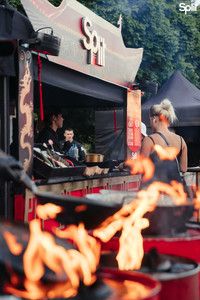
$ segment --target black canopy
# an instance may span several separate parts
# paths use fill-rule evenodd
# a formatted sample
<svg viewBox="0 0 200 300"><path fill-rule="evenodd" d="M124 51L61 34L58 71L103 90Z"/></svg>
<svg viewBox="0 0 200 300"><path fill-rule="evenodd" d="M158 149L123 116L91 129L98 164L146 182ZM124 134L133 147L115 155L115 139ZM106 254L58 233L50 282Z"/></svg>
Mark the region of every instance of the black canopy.
<svg viewBox="0 0 200 300"><path fill-rule="evenodd" d="M200 126L200 90L196 87L182 75L180 71L175 71L166 83L162 86L157 94L145 102L142 106L142 119L145 124L149 127L149 109L152 105L160 103L165 98L169 99L172 103L175 109L178 118L178 122L174 126Z"/></svg>
<svg viewBox="0 0 200 300"><path fill-rule="evenodd" d="M42 58L42 78L43 88L44 102L45 106L58 104L59 106L68 107L103 107L107 106L122 107L126 98L127 89L123 87L115 85L111 83L102 80L82 73L68 68L52 62L47 59ZM37 80L38 74L37 58L34 54L33 58L34 74L34 79ZM35 84L35 98L36 100L39 96L38 84Z"/></svg>
<svg viewBox="0 0 200 300"><path fill-rule="evenodd" d="M7 76L15 75L14 60L15 40L26 40L32 38L35 34L34 30L31 23L28 18L9 5L6 0L1 0L0 3L0 75L9 75Z"/></svg>

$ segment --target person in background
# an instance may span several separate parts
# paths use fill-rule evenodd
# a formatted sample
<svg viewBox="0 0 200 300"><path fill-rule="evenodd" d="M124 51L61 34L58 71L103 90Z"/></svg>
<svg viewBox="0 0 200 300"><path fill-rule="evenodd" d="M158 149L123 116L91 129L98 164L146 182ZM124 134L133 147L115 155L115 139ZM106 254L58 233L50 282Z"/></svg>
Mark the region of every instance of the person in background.
<svg viewBox="0 0 200 300"><path fill-rule="evenodd" d="M78 142L74 140L74 130L71 128L66 128L64 134L65 139L62 143L63 146L62 147L63 152L68 156L73 158L80 162L84 161L86 156L86 154L85 150L82 145Z"/></svg>
<svg viewBox="0 0 200 300"><path fill-rule="evenodd" d="M49 110L46 115L45 118L44 123L45 121L45 127L39 133L36 139L36 143L44 143L46 144L48 148L57 152L62 152L57 132L58 129L62 128L64 118L63 118L61 110L57 108L56 108Z"/></svg>
<svg viewBox="0 0 200 300"><path fill-rule="evenodd" d="M179 151L177 156L178 164L177 164L180 172L185 173L187 170L188 163L187 162L187 145L182 137L170 131L169 126L173 124L177 119L174 109L171 103L168 99L164 99L160 104L156 104L151 107L149 112L150 122L151 127L153 132L151 135L147 136L143 139L141 150L141 154L145 156L149 156L153 153L154 149L154 145L157 144L163 147L169 146L177 148Z"/></svg>

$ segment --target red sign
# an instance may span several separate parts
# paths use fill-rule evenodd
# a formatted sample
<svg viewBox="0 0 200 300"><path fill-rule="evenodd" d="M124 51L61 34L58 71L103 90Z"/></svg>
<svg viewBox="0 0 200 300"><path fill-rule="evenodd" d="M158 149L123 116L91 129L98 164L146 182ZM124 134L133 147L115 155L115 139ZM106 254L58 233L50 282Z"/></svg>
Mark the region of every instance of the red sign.
<svg viewBox="0 0 200 300"><path fill-rule="evenodd" d="M128 148L133 152L138 152L141 146L141 92L140 90L130 91L129 89L127 96L127 122L126 127L127 137L126 135L127 144Z"/></svg>

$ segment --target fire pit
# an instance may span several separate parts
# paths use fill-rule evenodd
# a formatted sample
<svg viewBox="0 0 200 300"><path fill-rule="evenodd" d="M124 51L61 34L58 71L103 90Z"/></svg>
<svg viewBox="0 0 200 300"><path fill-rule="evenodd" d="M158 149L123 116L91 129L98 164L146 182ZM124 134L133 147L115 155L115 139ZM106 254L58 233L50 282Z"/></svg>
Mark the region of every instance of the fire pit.
<svg viewBox="0 0 200 300"><path fill-rule="evenodd" d="M88 287L80 286L79 292L77 296L68 298L71 300L84 300L88 299L97 300L153 300L158 300L161 287L160 283L155 279L148 275L142 274L138 272L124 272L108 268L104 268L99 272L98 279L92 286ZM6 295L0 295L0 299L11 300L21 300L22 298ZM53 298L56 300L63 300L68 299L66 298Z"/></svg>
<svg viewBox="0 0 200 300"><path fill-rule="evenodd" d="M160 300L178 300L176 299L188 300L192 299L195 300L199 300L199 280L198 276L199 272L199 267L197 263L190 259L169 255L158 254L156 250L152 249L150 252L145 254L142 262L142 266L139 272L147 273L151 275L162 283L162 287L160 295ZM116 252L105 251L107 252L102 253L101 260L101 266L106 267L118 268L116 257ZM130 273L133 271L129 271Z"/></svg>
<svg viewBox="0 0 200 300"><path fill-rule="evenodd" d="M93 255L97 252L98 257L98 245L92 237L88 236L83 226L77 227L73 224L71 231L61 232L61 236L66 233L68 237L74 244L64 240L58 235L55 236L40 230L40 220L33 220L29 228L24 225L7 222L0 222L0 266L1 270L0 279L0 299L39 299L65 299L84 300L88 299L107 300L119 300L123 299L138 300L146 299L157 300L160 287L159 283L154 279L143 274L129 273L116 270L104 269L94 271L90 274L88 271L87 260L83 261L83 257L87 258L87 252L91 254L91 249L95 248ZM78 280L81 281L73 295L73 287L72 283L74 279L72 275L76 269L80 272ZM83 249L84 244L89 244L90 248ZM80 266L78 263L81 256L82 256ZM93 256L88 259L94 262ZM85 242L80 240L80 234ZM49 242L51 248L56 248L51 250L48 246ZM74 240L70 237L77 235ZM72 271L65 270L65 266ZM74 260L75 251L77 260ZM66 260L69 254L70 261ZM86 265L85 271L81 268ZM88 282L90 275L92 280ZM75 270L72 269L75 263ZM31 274L26 273L29 270ZM57 254L61 252L61 256ZM94 280L92 279L94 274Z"/></svg>

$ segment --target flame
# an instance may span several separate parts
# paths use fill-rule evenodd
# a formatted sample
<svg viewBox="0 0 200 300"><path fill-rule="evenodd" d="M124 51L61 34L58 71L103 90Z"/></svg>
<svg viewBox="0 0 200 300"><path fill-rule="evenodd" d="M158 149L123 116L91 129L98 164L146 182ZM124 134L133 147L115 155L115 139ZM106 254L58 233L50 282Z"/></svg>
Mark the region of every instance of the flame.
<svg viewBox="0 0 200 300"><path fill-rule="evenodd" d="M50 233L42 232L40 228L40 224L39 220L33 220L30 224L30 229L31 233L29 243L25 252L24 257L24 271L27 278L31 281L39 281L45 273L44 266L45 265L59 275L59 273L65 272L71 284L71 288L78 289L81 278L85 285L89 285L95 281L91 273L96 270L97 266L88 254L89 252L87 247L83 249L82 253L74 249L66 250L62 247L56 244L54 237ZM88 243L85 242L87 234L82 225L80 224L78 234L83 240L84 246L89 245L93 245L91 241L93 238L88 238ZM78 243L79 248L81 248L81 243Z"/></svg>
<svg viewBox="0 0 200 300"><path fill-rule="evenodd" d="M62 238L66 238L71 240L77 245L78 249L86 258L89 263L91 273L94 273L99 262L100 256L100 243L95 239L91 236L88 235L85 229L83 224L82 223L78 225L78 227L74 225L68 226L68 228L64 230L55 229L55 233L58 237Z"/></svg>
<svg viewBox="0 0 200 300"><path fill-rule="evenodd" d="M67 298L76 296L77 292L75 289L71 288L71 287L69 283L60 283L50 284L46 286L40 282L35 283L35 282L30 281L27 279L25 279L24 284L25 290L20 290L16 288L12 285L8 283L5 287L5 292L12 294L25 299L29 299L33 300L40 299L49 299L58 297L61 295Z"/></svg>
<svg viewBox="0 0 200 300"><path fill-rule="evenodd" d="M139 269L141 266L141 262L144 254L143 245L143 239L142 237L141 230L146 228L149 226L149 222L147 219L143 218L136 220L134 224L131 223L131 219L128 218L125 222L119 242L120 242L120 246L118 254L116 258L118 262L119 269L122 270L128 270Z"/></svg>
<svg viewBox="0 0 200 300"><path fill-rule="evenodd" d="M56 243L55 237L50 233L42 231L41 226L41 221L38 219L34 219L29 223L30 231L29 241L23 256L23 263L25 278L23 285L25 290L18 289L14 282L5 285L5 291L20 297L32 299L41 299L58 297L72 297L76 295L81 281L86 285L90 285L94 283L96 279L95 273L100 260L100 243L93 237L88 235L83 224L79 224L79 226L70 226L63 231L56 230L57 237L70 239L74 244L74 248L66 249L62 246ZM46 218L55 216L62 210L59 206L46 204L46 205L38 207L37 212L40 217ZM65 275L66 280L52 284L45 285L42 281L46 267L53 271L57 276L57 280ZM10 244L10 235L12 241L13 235L5 233L6 241Z"/></svg>
<svg viewBox="0 0 200 300"><path fill-rule="evenodd" d="M147 181L151 179L153 177L155 169L155 167L153 163L150 158L142 156L143 155L137 155L139 156L135 159L130 159L126 161L126 165L130 166L131 168L131 174L135 175L136 174L143 174L143 181Z"/></svg>
<svg viewBox="0 0 200 300"><path fill-rule="evenodd" d="M17 238L11 233L7 231L6 230L3 234L5 240L11 253L14 255L18 255L17 256L21 254L23 249L23 246L19 243L17 242Z"/></svg>
<svg viewBox="0 0 200 300"><path fill-rule="evenodd" d="M87 210L87 205L79 205L75 207L75 211L78 213L82 212Z"/></svg>
<svg viewBox="0 0 200 300"><path fill-rule="evenodd" d="M133 300L144 299L148 299L152 290L147 286L142 283L137 282L132 280L125 280L120 282L120 281L109 279L111 278L105 278L104 280L107 285L112 288L115 292L115 297L116 299L127 300Z"/></svg>
<svg viewBox="0 0 200 300"><path fill-rule="evenodd" d="M57 215L58 214L62 211L62 208L59 206L52 203L48 203L43 205L38 205L36 209L36 213L38 216L40 218L44 220L48 219L49 218L55 218Z"/></svg>
<svg viewBox="0 0 200 300"><path fill-rule="evenodd" d="M157 144L155 146L154 144L154 149L158 155L161 160L172 160L176 159L177 155L179 152L179 150L175 147L166 147L164 148Z"/></svg>
<svg viewBox="0 0 200 300"><path fill-rule="evenodd" d="M124 270L131 270L140 268L144 252L143 251L143 241L141 233L141 230L149 226L148 220L143 217L146 212L150 212L154 210L160 197L163 193L170 196L174 201L178 205L187 203L187 196L181 184L172 180L171 185L166 183L160 182L152 182L146 190L142 190L138 192L136 198L130 203L126 205L119 211L111 217L104 221L98 228L94 230L93 235L98 238L104 242L109 241L114 235L118 231L122 231L119 241L120 244L119 251L117 258L119 269Z"/></svg>

